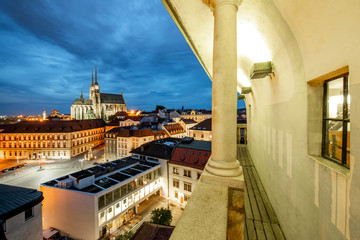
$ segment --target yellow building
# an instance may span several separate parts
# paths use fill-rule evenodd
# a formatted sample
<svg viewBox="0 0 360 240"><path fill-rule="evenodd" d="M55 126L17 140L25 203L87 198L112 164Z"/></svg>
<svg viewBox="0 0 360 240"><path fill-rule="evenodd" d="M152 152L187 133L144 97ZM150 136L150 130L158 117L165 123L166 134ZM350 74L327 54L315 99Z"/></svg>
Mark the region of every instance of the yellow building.
<svg viewBox="0 0 360 240"><path fill-rule="evenodd" d="M98 119L93 120L82 120L60 121L25 121L10 125L0 126L0 159L69 159L103 143L104 141L104 131L105 121Z"/></svg>

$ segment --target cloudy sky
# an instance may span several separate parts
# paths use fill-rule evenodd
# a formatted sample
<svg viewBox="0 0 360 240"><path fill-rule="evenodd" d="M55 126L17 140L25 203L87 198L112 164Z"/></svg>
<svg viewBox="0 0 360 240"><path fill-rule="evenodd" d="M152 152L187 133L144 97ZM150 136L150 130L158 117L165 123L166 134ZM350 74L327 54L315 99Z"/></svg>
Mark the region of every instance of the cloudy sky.
<svg viewBox="0 0 360 240"><path fill-rule="evenodd" d="M91 70L96 63L98 67L98 79L101 92L108 93L119 93L123 91L128 108L135 109L152 110L158 104L171 108L211 108L211 82L163 5L160 0L138 0L134 1L104 0L79 1L65 0L57 1L45 0L0 1L0 115L31 114L40 114L44 107L47 111L58 109L63 113L69 113L72 102L79 97L82 88L87 99L91 80Z"/></svg>

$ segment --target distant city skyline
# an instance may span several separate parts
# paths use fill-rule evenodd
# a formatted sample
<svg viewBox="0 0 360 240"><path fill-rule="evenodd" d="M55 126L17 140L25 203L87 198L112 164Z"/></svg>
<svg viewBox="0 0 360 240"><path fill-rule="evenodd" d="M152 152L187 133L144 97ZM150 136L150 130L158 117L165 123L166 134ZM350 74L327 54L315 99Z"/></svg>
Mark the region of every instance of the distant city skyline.
<svg viewBox="0 0 360 240"><path fill-rule="evenodd" d="M21 0L16 2L8 1L0 2L0 83L0 115L40 115L44 107L49 112L56 108L62 113L70 113L70 107L75 98L79 98L82 90L88 99L92 68L97 64L99 85L102 92L117 93L123 92L128 109L154 110L156 105L163 105L169 108L186 108L211 109L211 82L177 27L160 1L129 1L123 2L111 1L104 4L100 1L27 1Z"/></svg>

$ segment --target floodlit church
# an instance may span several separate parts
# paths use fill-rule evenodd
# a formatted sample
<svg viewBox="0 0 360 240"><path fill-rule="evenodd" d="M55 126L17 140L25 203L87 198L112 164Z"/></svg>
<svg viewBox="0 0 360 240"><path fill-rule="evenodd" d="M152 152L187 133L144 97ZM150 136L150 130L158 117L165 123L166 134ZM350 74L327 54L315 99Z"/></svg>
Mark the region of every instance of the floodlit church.
<svg viewBox="0 0 360 240"><path fill-rule="evenodd" d="M80 98L77 99L76 98L71 107L71 117L76 120L91 119L101 119L108 120L109 116L113 115L117 112L122 111L127 111L126 104L124 100L123 93L119 94L100 93L100 89L97 78L97 69L95 66L95 84L94 81L93 71L92 74L92 81L89 95L89 99L85 99L82 92Z"/></svg>

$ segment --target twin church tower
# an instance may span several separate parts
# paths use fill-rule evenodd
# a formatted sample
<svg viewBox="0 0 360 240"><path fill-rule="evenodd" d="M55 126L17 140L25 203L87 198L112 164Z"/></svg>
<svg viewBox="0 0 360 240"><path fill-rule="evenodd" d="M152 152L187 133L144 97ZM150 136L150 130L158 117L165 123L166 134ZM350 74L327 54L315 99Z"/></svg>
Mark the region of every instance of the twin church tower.
<svg viewBox="0 0 360 240"><path fill-rule="evenodd" d="M127 111L126 104L124 100L123 94L116 94L100 93L100 88L98 83L97 74L97 68L95 65L95 84L94 81L94 74L92 69L92 80L89 95L89 99L84 99L83 92L81 92L81 97L77 99L76 98L71 107L71 117L76 120L93 119L103 119L106 121L108 120L109 116L113 115L117 112L122 111Z"/></svg>

